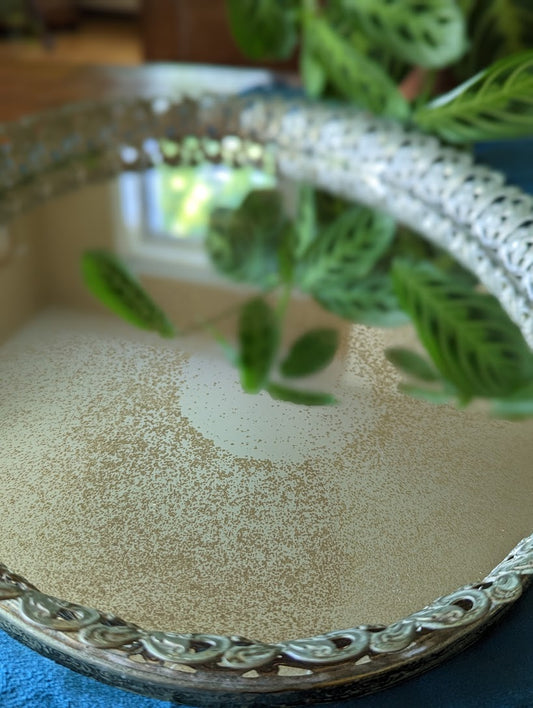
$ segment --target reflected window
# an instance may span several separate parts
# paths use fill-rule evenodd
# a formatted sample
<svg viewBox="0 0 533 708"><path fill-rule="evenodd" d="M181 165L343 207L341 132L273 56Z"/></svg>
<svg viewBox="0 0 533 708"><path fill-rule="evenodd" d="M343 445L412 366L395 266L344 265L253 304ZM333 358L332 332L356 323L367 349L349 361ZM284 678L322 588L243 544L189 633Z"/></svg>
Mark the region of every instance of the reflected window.
<svg viewBox="0 0 533 708"><path fill-rule="evenodd" d="M197 167L172 167L163 164L146 174L145 188L146 192L146 212L148 231L153 236L160 236L178 239L200 239L205 236L211 211L218 207L237 208L248 193L253 190L273 186L273 178L265 173L251 167L231 168L224 165L207 164Z"/></svg>
<svg viewBox="0 0 533 708"><path fill-rule="evenodd" d="M163 163L141 173L129 172L121 174L119 183L120 219L121 225L118 231L119 250L135 267L138 272L166 274L201 279L207 274L212 278L213 274L203 247L203 240L207 232L210 214L215 208L237 208L249 192L258 189L272 188L277 183L273 175L253 167L232 167L222 164L207 163L197 166L170 166ZM194 269L184 273L178 266Z"/></svg>

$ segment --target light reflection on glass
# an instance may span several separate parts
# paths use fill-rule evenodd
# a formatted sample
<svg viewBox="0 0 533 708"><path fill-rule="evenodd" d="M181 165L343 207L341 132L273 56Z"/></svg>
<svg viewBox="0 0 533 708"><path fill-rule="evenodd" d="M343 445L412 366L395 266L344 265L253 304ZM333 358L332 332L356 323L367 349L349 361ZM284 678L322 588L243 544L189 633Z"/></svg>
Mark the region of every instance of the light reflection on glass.
<svg viewBox="0 0 533 708"><path fill-rule="evenodd" d="M251 167L231 168L224 165L205 164L197 167L171 167L167 165L160 165L145 174L145 198L146 212L145 217L150 235L184 239L199 239L205 236L211 210L221 207L237 208L248 193L254 189L274 187L275 181L274 177Z"/></svg>

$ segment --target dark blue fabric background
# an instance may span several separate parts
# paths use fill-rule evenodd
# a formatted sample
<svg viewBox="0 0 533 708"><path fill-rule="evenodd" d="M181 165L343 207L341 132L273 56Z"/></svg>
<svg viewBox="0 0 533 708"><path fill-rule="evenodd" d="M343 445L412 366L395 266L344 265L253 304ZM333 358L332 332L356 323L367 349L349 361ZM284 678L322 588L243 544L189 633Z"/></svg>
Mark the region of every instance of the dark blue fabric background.
<svg viewBox="0 0 533 708"><path fill-rule="evenodd" d="M369 708L533 708L533 589L524 596L503 620L472 647L428 673L379 694L334 704L328 706ZM53 663L31 651L0 631L0 708L169 708L170 703L145 698L98 683ZM484 144L476 147L476 158L506 172L512 182L533 193L533 140Z"/></svg>

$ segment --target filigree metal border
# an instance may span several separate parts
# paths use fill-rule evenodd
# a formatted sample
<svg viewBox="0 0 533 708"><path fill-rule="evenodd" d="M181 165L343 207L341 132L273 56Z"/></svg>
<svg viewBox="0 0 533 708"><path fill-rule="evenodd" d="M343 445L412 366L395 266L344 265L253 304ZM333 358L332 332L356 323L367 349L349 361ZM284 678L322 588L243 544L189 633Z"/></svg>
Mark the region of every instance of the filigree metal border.
<svg viewBox="0 0 533 708"><path fill-rule="evenodd" d="M503 175L473 163L471 156L400 125L387 123L353 110L278 98L223 98L210 96L197 99L159 99L70 107L0 127L0 222L5 221L43 199L123 170L140 169L159 162L192 164L206 158L233 164L256 163L277 169L282 175L305 180L337 194L383 209L450 252L475 273L500 301L533 347L533 198L504 183ZM172 683L195 690L197 676L233 676L231 691L251 691L250 678L263 693L278 692L288 686L316 686L316 680L352 681L371 674L382 676L405 664L413 665L445 644L461 644L518 598L533 572L533 538L524 539L481 583L468 585L390 626L361 626L309 638L266 644L239 637L144 630L113 616L50 597L0 565L0 617L7 624L21 622L28 632L38 632L43 646L57 642L90 662L99 657L133 674L140 667L154 684L163 675ZM285 669L293 678L282 677Z"/></svg>
<svg viewBox="0 0 533 708"><path fill-rule="evenodd" d="M483 623L504 605L512 603L521 595L529 576L533 575L533 535L519 543L509 556L480 583L465 586L401 620L388 626L361 626L308 638L271 643L254 642L238 636L181 633L145 630L109 614L54 598L39 591L22 578L0 566L0 602L6 605L9 611L35 626L77 639L80 644L94 649L118 651L128 658L139 656L171 666L176 664L207 667L226 671L247 672L253 669L270 670L275 666L287 661L293 666L309 670L349 662L355 663L365 657L371 662L374 657L395 654L405 650L427 633L462 628Z"/></svg>

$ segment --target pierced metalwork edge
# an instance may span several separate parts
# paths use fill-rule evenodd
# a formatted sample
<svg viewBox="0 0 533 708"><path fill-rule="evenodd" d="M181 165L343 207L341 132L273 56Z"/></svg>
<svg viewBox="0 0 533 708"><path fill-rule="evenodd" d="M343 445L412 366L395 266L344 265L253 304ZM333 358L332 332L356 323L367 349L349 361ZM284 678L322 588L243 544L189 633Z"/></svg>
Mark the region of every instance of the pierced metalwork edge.
<svg viewBox="0 0 533 708"><path fill-rule="evenodd" d="M450 594L439 598L426 607L389 626L360 626L307 638L271 643L256 642L237 636L181 633L145 630L109 614L54 598L39 591L25 580L0 565L0 606L32 625L63 639L76 639L79 644L88 648L119 653L134 667L140 665L131 658L136 656L171 668L180 665L244 673L254 669L260 672L271 672L277 665L284 664L314 672L319 669L340 664L355 664L365 657L367 665L378 657L397 654L415 645L428 634L476 627L488 621L494 613L518 599L533 571L533 535L521 541L506 558L480 583L465 586Z"/></svg>

